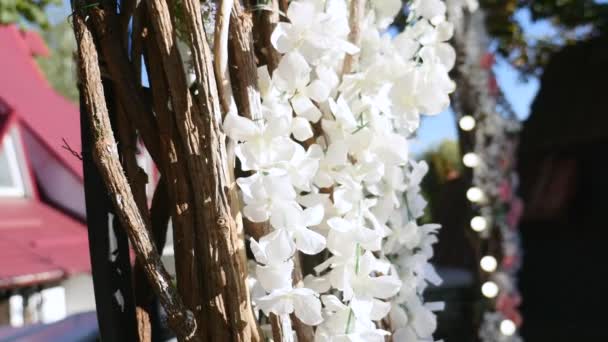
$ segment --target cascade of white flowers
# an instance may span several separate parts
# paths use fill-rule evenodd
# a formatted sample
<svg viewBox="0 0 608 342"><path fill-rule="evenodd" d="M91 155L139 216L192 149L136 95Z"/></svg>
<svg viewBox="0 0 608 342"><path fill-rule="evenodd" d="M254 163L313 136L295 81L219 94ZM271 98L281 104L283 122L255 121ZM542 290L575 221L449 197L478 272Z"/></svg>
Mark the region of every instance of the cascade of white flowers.
<svg viewBox="0 0 608 342"><path fill-rule="evenodd" d="M263 123L228 114L223 125L228 137L238 142L235 151L242 169L253 173L237 180L244 202L243 215L253 222L269 221L273 231L258 241L251 239L250 246L256 260L254 302L257 309L280 316L284 331L291 331L289 314L294 313L304 324L316 326L315 336L317 341L384 341L385 336L392 333L395 341L429 341L436 326L434 311L442 305L423 303L422 294L428 282L439 284L440 280L429 261L439 225L417 225L427 203L420 194L420 183L428 168L426 163L409 160L408 139L418 127L421 114L436 115L447 108L454 84L447 74L455 62L455 52L448 42L454 29L446 19L446 6L442 0L413 0L405 10L400 0L368 0L360 23L361 43L357 47L349 41L349 0L292 0L286 14L289 22L279 22L272 36L272 43L281 56L277 69L270 75L266 66L259 69L260 90L263 103ZM292 283L293 257L296 252L313 255L328 250L328 258L299 284ZM385 31L401 10L409 11L408 26L394 37ZM351 73L341 74L346 54L359 56ZM386 317L391 324L379 324ZM294 339L288 332L285 340Z"/></svg>

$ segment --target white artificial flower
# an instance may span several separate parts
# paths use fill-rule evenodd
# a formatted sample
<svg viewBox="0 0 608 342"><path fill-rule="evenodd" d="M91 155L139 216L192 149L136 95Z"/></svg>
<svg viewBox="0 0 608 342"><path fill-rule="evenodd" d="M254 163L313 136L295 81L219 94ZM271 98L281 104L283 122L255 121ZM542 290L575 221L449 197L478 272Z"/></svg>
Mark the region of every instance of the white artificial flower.
<svg viewBox="0 0 608 342"><path fill-rule="evenodd" d="M345 16L345 8L341 11L336 9L325 11L321 4L316 4L311 1L291 1L287 12L288 22L280 22L276 27L271 37L272 45L281 53L286 54L293 51L297 51L303 55L309 63L316 64L326 54L334 56L336 52L354 54L360 50L346 39L349 31L348 20Z"/></svg>
<svg viewBox="0 0 608 342"><path fill-rule="evenodd" d="M380 29L384 29L389 26L402 8L403 4L401 0L372 0L371 3L376 15L376 20L377 24Z"/></svg>
<svg viewBox="0 0 608 342"><path fill-rule="evenodd" d="M296 114L312 122L316 122L321 118L322 114L313 101L318 103L326 101L331 91L329 87L322 81L318 79L310 81L312 69L301 54L294 51L286 54L281 60L273 75L273 84L290 99L291 105Z"/></svg>
<svg viewBox="0 0 608 342"><path fill-rule="evenodd" d="M441 18L445 16L446 12L446 7L445 3L441 0L414 0L410 8L418 15L430 21L439 20L436 18Z"/></svg>
<svg viewBox="0 0 608 342"><path fill-rule="evenodd" d="M291 159L298 145L288 137L290 133L289 121L283 118L269 121L268 123L261 127L250 120L246 118L234 115L227 115L223 125L225 131L228 136L237 141L242 141L243 143L237 145L235 149L235 153L241 163L241 168L246 171L251 170L270 170L277 164Z"/></svg>
<svg viewBox="0 0 608 342"><path fill-rule="evenodd" d="M315 341L384 341L389 332L376 328L375 322L391 313L393 340L430 341L436 325L433 308L422 303L422 294L428 283L438 285L441 280L430 263L439 225L418 225L416 220L423 215L427 203L421 195L420 182L428 170L426 163L410 161L407 138L417 129L422 114L435 115L447 108L454 85L448 74L455 61L454 50L447 43L453 34L453 26L446 19L446 7L441 0L414 0L410 5L410 21L403 32L394 37L384 31L402 8L401 0L371 0L360 27L361 48L349 43L349 5L347 0L292 0L287 11L287 21L278 24L271 36L271 43L282 56L271 77L267 67L257 69L263 119L256 122L230 114L224 121L224 132L236 142L235 153L243 170L254 174L236 180L242 195L244 216L254 222L269 221L272 232L249 245L257 262L255 309L278 315L288 331L289 314L293 313L305 324L316 325ZM307 275L293 288L291 279L294 253L317 254L326 248L331 254L314 268L316 275ZM352 73L341 75L345 55L361 53ZM323 310L317 294L330 292L337 294L323 296Z"/></svg>
<svg viewBox="0 0 608 342"><path fill-rule="evenodd" d="M296 194L287 175L265 175L257 173L246 178L242 177L237 179L237 183L242 192L244 204L243 213L247 218L253 222L262 222L268 220L272 212L280 212L280 208L288 203L295 203L297 206L296 198Z"/></svg>
<svg viewBox="0 0 608 342"><path fill-rule="evenodd" d="M323 206L320 205L302 210L298 204L293 202L289 202L284 204L277 204L277 212L272 215L270 219L271 225L277 229L288 231L295 241L297 249L306 254L315 255L324 249L326 244L326 240L324 236L308 228L320 224L323 219Z"/></svg>
<svg viewBox="0 0 608 342"><path fill-rule="evenodd" d="M366 300L370 300L374 298L383 299L387 299L397 294L401 286L401 281L393 276L387 275L381 275L375 276L371 274L379 271L378 266L378 261L369 250L359 257L360 258L358 267L357 267L347 274L347 278L344 285L344 298L349 299L356 298Z"/></svg>
<svg viewBox="0 0 608 342"><path fill-rule="evenodd" d="M257 265L256 270L256 274L257 278L264 289L269 292L275 289L287 288L291 288L292 284L291 275L294 265L291 259L295 251L295 246L293 241L285 231L281 230L277 230L261 238L259 243L252 239L250 245L252 252L259 263L265 265Z"/></svg>
<svg viewBox="0 0 608 342"><path fill-rule="evenodd" d="M382 342L389 333L381 329L377 329L370 316L372 313L372 303L367 304L362 302L356 303L351 302L351 306L344 305L337 297L331 295L326 295L321 298L325 307L324 311L325 321L317 330L315 340L320 341L335 342L340 341L344 342L355 341L375 341Z"/></svg>
<svg viewBox="0 0 608 342"><path fill-rule="evenodd" d="M266 296L257 299L258 307L267 315L273 313L279 316L286 315L293 313L304 323L308 325L317 325L323 321L321 313L321 303L315 292L306 288L281 288L273 291Z"/></svg>

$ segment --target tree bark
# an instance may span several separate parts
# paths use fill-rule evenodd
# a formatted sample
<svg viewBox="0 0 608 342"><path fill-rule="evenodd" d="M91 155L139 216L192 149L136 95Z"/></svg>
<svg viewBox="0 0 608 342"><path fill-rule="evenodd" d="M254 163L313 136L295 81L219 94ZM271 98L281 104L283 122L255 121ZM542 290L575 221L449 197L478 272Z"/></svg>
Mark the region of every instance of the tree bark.
<svg viewBox="0 0 608 342"><path fill-rule="evenodd" d="M200 259L200 274L205 274L209 278L203 284L204 301L203 308L208 324L208 341L258 341L259 337L249 298L249 292L245 282L247 272L241 256L244 252L239 236L238 226L230 212L230 191L236 191L234 184L230 184L224 133L220 130L221 114L210 49L204 35L200 7L198 0L187 0L182 3L186 21L187 33L196 76L195 93L191 94L187 85L167 3L162 0L153 0L148 3L149 18L156 33L156 42L159 48L180 138L185 148L188 170L194 194L197 229L195 234L197 242L196 252Z"/></svg>
<svg viewBox="0 0 608 342"><path fill-rule="evenodd" d="M144 267L145 272L168 315L169 324L182 340L188 340L196 330L196 323L191 312L186 310L171 283L171 279L161 262L148 230L131 192L118 156L116 145L105 102L105 97L101 82L101 75L98 63L97 51L93 41L93 37L86 24L82 14L78 9L74 15L74 29L78 47L79 67L83 98L89 113L89 119L93 141L93 150L94 160L106 185L118 217L130 238L137 257Z"/></svg>

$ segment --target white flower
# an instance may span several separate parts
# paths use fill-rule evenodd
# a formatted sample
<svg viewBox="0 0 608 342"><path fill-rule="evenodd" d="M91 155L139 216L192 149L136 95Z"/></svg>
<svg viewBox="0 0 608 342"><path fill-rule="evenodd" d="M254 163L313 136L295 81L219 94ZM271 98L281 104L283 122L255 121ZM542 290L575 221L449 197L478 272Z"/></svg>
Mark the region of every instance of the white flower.
<svg viewBox="0 0 608 342"><path fill-rule="evenodd" d="M322 112L314 105L313 100L318 103L326 101L331 90L324 82L318 79L310 81L310 75L312 70L302 55L297 52L288 52L281 60L276 70L273 75L273 82L280 91L284 93L287 98L290 98L290 102L296 114L312 122L316 122L321 118Z"/></svg>
<svg viewBox="0 0 608 342"><path fill-rule="evenodd" d="M378 265L378 261L373 255L368 251L360 257L359 265L347 275L347 280L344 286L344 298L349 299L354 298L370 300L374 298L383 299L387 299L397 294L401 286L399 279L389 275L383 275L373 276L371 273L389 269Z"/></svg>
<svg viewBox="0 0 608 342"><path fill-rule="evenodd" d="M396 16L402 8L403 4L401 0L372 0L371 3L375 11L377 24L380 29L384 29L391 24Z"/></svg>
<svg viewBox="0 0 608 342"><path fill-rule="evenodd" d="M258 307L267 315L273 313L279 316L294 313L304 323L308 325L316 325L322 322L321 307L320 301L315 292L306 288L295 288L289 289L285 288L275 290L268 295L257 299Z"/></svg>
<svg viewBox="0 0 608 342"><path fill-rule="evenodd" d="M326 240L322 235L308 228L320 224L323 218L323 207L320 205L302 210L300 206L296 203L288 203L284 204L277 204L277 212L272 215L270 219L271 225L276 228L289 232L295 241L297 249L306 254L314 255L325 249Z"/></svg>
<svg viewBox="0 0 608 342"><path fill-rule="evenodd" d="M250 220L254 222L262 222L267 220L274 211L278 213L282 205L286 203L295 203L296 194L287 175L264 175L257 173L246 178L242 177L236 180L242 192L245 205L243 209L243 214Z"/></svg>
<svg viewBox="0 0 608 342"><path fill-rule="evenodd" d="M385 337L390 334L386 331L377 329L371 318L374 314L376 318L385 315L385 307L373 309L375 303L369 302L351 302L349 306L345 305L336 297L332 295L326 295L321 298L325 307L324 311L325 321L318 329L315 338L316 341L341 341L345 342L352 341L384 341Z"/></svg>
<svg viewBox="0 0 608 342"><path fill-rule="evenodd" d="M440 0L414 0L413 4L411 5L411 9L417 14L430 21L438 20L438 18L444 17L446 13L446 6L444 2Z"/></svg>
<svg viewBox="0 0 608 342"><path fill-rule="evenodd" d="M341 11L335 7L324 13L323 6L316 5L310 1L292 1L288 7L287 16L290 22L280 22L276 27L271 37L272 45L281 53L288 53L296 50L303 55L309 63L316 64L325 54L332 55L338 52L353 54L358 52L358 48L347 41L348 29L348 19L344 16L345 8Z"/></svg>
<svg viewBox="0 0 608 342"><path fill-rule="evenodd" d="M258 262L265 265L257 265L256 270L257 278L265 290L269 292L275 289L286 288L291 288L292 284L291 275L294 265L292 260L290 260L296 250L293 241L285 231L278 230L261 238L259 243L251 239L250 246L253 254Z"/></svg>
<svg viewBox="0 0 608 342"><path fill-rule="evenodd" d="M294 312L305 324L316 325L315 341L384 341L389 332L377 328L374 322L383 319L390 311L395 329L393 339L417 342L431 340L436 325L433 309L422 302L422 294L428 283L438 285L441 280L430 263L439 225L417 225L427 204L421 195L420 182L428 170L426 163L410 161L407 138L418 127L421 114L434 115L446 109L454 85L448 74L455 61L454 51L448 44L454 29L446 19L446 7L441 0L415 0L410 4L411 22L396 38L383 32L403 6L400 0L371 0L363 15L360 49L348 42L349 26L348 2L344 0L292 0L287 11L288 20L277 25L271 37L272 44L281 55L278 66L271 77L266 66L257 70L263 117L258 123L231 114L224 120L224 131L236 142L235 153L243 170L254 174L236 180L242 195L244 217L254 222L269 221L272 232L249 245L257 263L255 289L269 294L254 296L255 309L280 316L286 330L290 330L288 315ZM293 288L291 278L294 253L317 254L326 248L331 254L315 268L316 276L308 275ZM359 61L351 74L341 75L345 54L359 53ZM323 297L323 311L317 293L336 293Z"/></svg>

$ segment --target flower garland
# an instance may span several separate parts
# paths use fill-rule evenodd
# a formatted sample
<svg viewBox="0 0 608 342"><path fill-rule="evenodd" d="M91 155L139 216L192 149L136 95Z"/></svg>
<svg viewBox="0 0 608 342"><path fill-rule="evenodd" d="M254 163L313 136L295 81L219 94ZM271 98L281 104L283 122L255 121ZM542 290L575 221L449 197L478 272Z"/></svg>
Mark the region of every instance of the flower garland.
<svg viewBox="0 0 608 342"><path fill-rule="evenodd" d="M480 260L481 277L483 281L481 292L488 300L484 308L479 334L480 340L490 342L513 342L522 341L516 329L522 324L522 318L517 308L521 302L516 277L521 261L521 250L517 225L523 209L522 201L514 194L518 181L515 169L514 156L517 142L516 137L520 124L499 89L492 71L494 56L487 52L488 42L483 21L483 14L481 10L470 18L465 47L467 52L460 71L467 75L472 94L474 94L477 111L471 115L462 116L459 121L460 128L464 131L474 131L475 141L473 151L463 154L463 164L473 170L473 185L466 194L478 214L471 219L471 228L479 233L481 250L484 255Z"/></svg>
<svg viewBox="0 0 608 342"><path fill-rule="evenodd" d="M447 74L455 63L455 52L448 42L454 29L446 19L446 5L440 0L415 0L410 3L407 28L395 37L383 33L402 9L401 0L369 0L357 24L360 31L359 47L350 41L349 16L349 7L362 4L355 0L293 0L286 13L288 21L279 23L272 35L272 44L281 55L277 69L271 75L265 66L258 68L264 121L257 122L231 114L224 120L224 130L236 143L235 152L242 170L253 172L250 176L237 179L244 203L243 215L253 222L269 221L272 231L258 240L250 239L250 247L256 261L252 292L255 306L267 315L272 313L279 316L287 342L293 340L289 315L293 313L303 323L316 327L315 338L319 341L383 341L391 332L395 341L430 341L437 325L433 311L441 308L442 304L424 303L421 297L428 282L438 285L441 281L428 261L432 256L438 225L417 225L417 219L422 216L426 203L420 194L420 182L428 169L426 163L409 160L407 138L417 130L421 114L435 115L447 108L454 85ZM291 282L295 253L316 255L325 250L328 257L298 284ZM350 60L351 68L344 67L346 55Z"/></svg>

